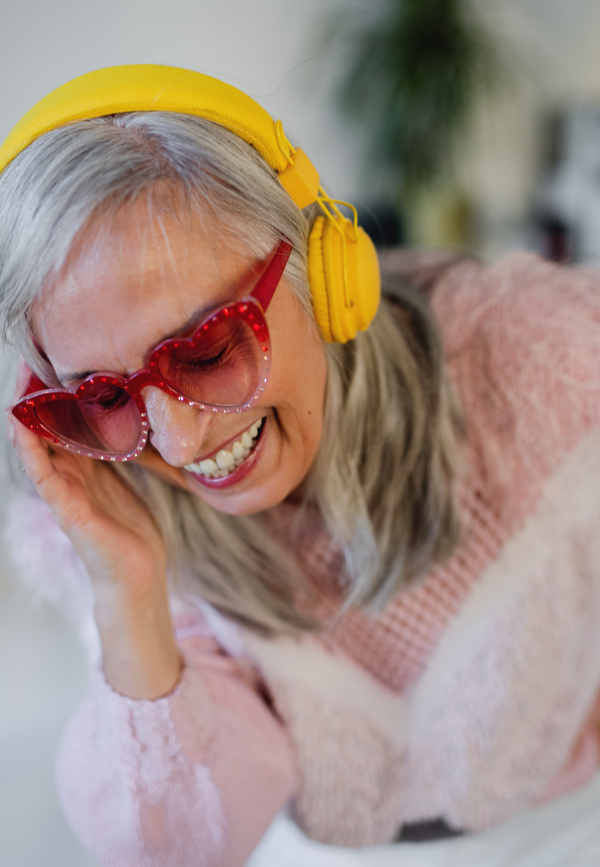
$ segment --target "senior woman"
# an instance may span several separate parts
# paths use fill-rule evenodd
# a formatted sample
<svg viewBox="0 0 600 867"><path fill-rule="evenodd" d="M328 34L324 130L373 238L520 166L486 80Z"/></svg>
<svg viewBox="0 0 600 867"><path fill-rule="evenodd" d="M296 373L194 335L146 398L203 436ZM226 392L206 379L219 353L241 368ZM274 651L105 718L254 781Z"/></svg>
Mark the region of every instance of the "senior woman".
<svg viewBox="0 0 600 867"><path fill-rule="evenodd" d="M179 69L142 65L98 71L61 87L26 114L0 150L0 306L3 330L22 357L8 433L28 478L83 562L101 651L88 695L66 730L58 762L59 795L75 830L102 865L242 865L284 807L309 837L334 847L371 848L368 863L404 864L410 841L447 839L438 854L530 807L590 782L600 762L595 706L600 686L600 485L599 281L518 255L489 270L463 260L426 281L386 277L380 309L377 259L368 238L326 194L310 161L251 99L218 81ZM65 581L66 561L47 581Z"/></svg>

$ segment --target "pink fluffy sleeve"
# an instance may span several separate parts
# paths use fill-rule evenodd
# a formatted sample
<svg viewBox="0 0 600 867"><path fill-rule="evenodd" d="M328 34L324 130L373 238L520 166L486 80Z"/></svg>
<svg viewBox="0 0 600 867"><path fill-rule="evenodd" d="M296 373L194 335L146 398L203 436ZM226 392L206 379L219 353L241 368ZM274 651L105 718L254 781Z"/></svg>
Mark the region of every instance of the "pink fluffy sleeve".
<svg viewBox="0 0 600 867"><path fill-rule="evenodd" d="M76 833L103 867L231 867L243 865L278 811L286 804L294 790L295 770L287 735L253 682L236 661L222 654L213 639L205 634L188 635L180 644L186 665L180 683L170 696L154 701L131 700L112 691L98 669L93 673L91 690L65 732L58 759L57 774L60 801Z"/></svg>

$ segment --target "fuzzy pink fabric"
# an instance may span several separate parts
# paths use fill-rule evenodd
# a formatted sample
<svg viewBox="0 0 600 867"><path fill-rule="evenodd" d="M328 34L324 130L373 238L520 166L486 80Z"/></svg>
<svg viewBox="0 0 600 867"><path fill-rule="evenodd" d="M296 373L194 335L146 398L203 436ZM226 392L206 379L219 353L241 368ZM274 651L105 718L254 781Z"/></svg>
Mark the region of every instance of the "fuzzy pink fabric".
<svg viewBox="0 0 600 867"><path fill-rule="evenodd" d="M262 642L198 602L176 622L186 668L174 695L155 702L136 702L113 693L96 669L90 691L66 732L58 762L59 796L74 828L102 866L233 867L243 864L276 813L291 800L295 820L315 839L346 846L365 846L392 841L404 822L443 817L458 828L477 829L501 822L522 808L553 798L586 782L600 765L600 458L600 277L555 267L519 253L488 269L472 262L456 264L437 281L430 298L442 328L451 378L464 409L469 433L458 494L463 521L463 542L449 562L432 570L421 585L399 595L378 617L355 609L316 639ZM8 531L21 569L48 597L72 600L72 615L91 630L90 594L84 574L38 504L35 520L14 508ZM330 587L341 575L342 561L317 524L306 526L301 557L317 583ZM28 522L41 531L32 540Z"/></svg>
<svg viewBox="0 0 600 867"><path fill-rule="evenodd" d="M94 671L90 693L71 722L65 734L58 760L59 797L75 831L100 863L109 867L140 865L147 867L177 867L211 865L243 865L273 819L292 795L296 776L288 737L258 693L256 681L238 663L223 654L199 621L192 630L187 617L181 625L184 637L179 639L186 666L180 683L171 696L152 702L130 700L112 691L99 671Z"/></svg>

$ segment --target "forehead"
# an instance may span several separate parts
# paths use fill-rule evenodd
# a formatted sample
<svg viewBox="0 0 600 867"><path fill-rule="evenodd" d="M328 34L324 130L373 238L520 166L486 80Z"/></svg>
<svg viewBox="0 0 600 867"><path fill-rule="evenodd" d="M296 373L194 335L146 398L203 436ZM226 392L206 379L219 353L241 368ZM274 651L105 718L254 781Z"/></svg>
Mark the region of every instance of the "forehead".
<svg viewBox="0 0 600 867"><path fill-rule="evenodd" d="M215 227L197 218L149 217L142 205L118 215L111 223L92 227L73 250L59 279L55 280L33 310L32 323L35 335L61 379L65 372L104 370L126 373L139 368L153 345L165 337L180 330L197 311L217 305L239 295L252 280L252 262Z"/></svg>

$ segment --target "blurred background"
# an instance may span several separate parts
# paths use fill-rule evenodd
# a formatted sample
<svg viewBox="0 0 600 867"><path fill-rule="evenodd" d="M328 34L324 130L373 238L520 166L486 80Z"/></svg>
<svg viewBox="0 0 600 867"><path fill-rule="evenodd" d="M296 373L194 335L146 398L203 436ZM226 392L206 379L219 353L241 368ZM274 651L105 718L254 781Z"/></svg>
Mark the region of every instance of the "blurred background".
<svg viewBox="0 0 600 867"><path fill-rule="evenodd" d="M211 74L243 89L283 122L289 138L312 157L330 194L357 204L363 223L379 245L414 244L467 250L489 261L518 246L555 260L600 266L600 8L598 0L196 0L64 0L3 2L0 35L0 140L27 109L54 87L90 69L121 63L152 62L184 66ZM85 867L94 863L82 850L63 821L54 793L51 765L62 726L86 688L86 663L71 627L17 582L5 545L1 548L0 589L0 864L10 867ZM7 504L7 482L0 477L0 504ZM1 369L10 395L10 370L6 360Z"/></svg>

